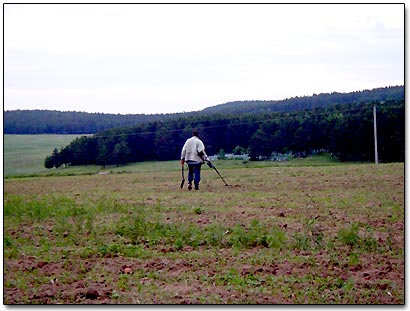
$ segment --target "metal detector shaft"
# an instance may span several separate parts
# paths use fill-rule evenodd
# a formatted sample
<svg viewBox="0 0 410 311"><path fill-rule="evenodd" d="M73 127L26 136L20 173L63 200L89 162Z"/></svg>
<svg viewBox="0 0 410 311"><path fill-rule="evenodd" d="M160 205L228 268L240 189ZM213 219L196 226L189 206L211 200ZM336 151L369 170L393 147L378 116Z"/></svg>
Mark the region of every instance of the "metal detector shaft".
<svg viewBox="0 0 410 311"><path fill-rule="evenodd" d="M214 169L219 176L222 180L224 182L225 186L229 186L224 179L215 166L209 161L208 162L208 166Z"/></svg>
<svg viewBox="0 0 410 311"><path fill-rule="evenodd" d="M222 180L224 182L225 186L229 186L219 172L216 168L215 165L213 168L217 173Z"/></svg>

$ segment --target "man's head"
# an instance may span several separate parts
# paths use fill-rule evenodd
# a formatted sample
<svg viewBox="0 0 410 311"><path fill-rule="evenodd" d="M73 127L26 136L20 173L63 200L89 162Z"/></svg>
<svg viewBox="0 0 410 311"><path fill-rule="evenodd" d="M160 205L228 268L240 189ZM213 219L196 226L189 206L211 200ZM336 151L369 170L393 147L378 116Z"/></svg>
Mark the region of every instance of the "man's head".
<svg viewBox="0 0 410 311"><path fill-rule="evenodd" d="M199 137L199 133L198 130L193 130L192 133L193 136Z"/></svg>

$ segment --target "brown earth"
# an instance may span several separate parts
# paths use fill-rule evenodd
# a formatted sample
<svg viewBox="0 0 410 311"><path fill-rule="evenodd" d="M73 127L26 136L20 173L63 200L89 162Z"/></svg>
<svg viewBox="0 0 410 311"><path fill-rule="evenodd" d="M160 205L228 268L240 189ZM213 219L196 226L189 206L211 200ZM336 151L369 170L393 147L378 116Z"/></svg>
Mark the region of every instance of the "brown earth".
<svg viewBox="0 0 410 311"><path fill-rule="evenodd" d="M135 173L131 174L20 179L4 180L5 202L13 195L33 200L62 195L72 198L79 204L109 199L121 204L140 204L158 211L165 223L185 223L204 228L212 224L223 224L228 229L239 223L246 228L255 218L264 223L275 223L289 238L305 234L312 243L307 249L289 248L268 248L261 245L242 249L184 245L178 249L174 245L141 243L139 255L107 254L103 256L94 252L88 256L80 255L74 248L86 248L88 233L67 252L60 242L69 240L73 232L67 231L57 235L55 220L49 219L40 224L27 220L11 225L12 218L5 217L4 235L16 241L29 241L14 256L4 257L4 304L117 304L243 304L307 304L316 303L369 304L404 304L404 177L403 164L377 166L365 165L318 168L273 168L254 170L230 170L225 177L233 183L233 187L223 187L216 177L205 171L201 189L197 192L178 189L178 179L174 185L171 181L176 172L168 172L160 175ZM371 250L338 243L338 234L353 223L360 224L360 237L371 235L377 246ZM118 215L99 215L95 222L117 221ZM39 250L46 239L51 246L49 255ZM320 236L327 242L326 246L314 247L314 241ZM106 237L107 243L120 243L117 237L113 234ZM193 207L200 208L200 212L192 212Z"/></svg>

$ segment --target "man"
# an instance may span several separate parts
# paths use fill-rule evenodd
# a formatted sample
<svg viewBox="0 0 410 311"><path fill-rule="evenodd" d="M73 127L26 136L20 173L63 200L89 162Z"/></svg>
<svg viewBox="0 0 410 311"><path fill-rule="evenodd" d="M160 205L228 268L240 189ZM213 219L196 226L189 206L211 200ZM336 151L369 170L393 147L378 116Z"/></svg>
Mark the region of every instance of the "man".
<svg viewBox="0 0 410 311"><path fill-rule="evenodd" d="M192 181L194 181L195 190L199 190L199 184L201 179L200 175L201 169L201 165L204 164L204 161L208 161L208 158L205 152L205 148L203 142L199 138L198 131L194 130L192 133L192 137L187 140L184 145L182 149L181 156L181 165L183 166L185 162L188 164L188 190L192 190Z"/></svg>

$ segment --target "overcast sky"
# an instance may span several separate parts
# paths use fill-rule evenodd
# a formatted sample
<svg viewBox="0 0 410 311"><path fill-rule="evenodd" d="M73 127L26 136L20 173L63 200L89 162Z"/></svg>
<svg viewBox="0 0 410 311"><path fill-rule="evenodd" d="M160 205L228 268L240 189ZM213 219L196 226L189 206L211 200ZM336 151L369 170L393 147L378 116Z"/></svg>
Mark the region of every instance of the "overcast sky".
<svg viewBox="0 0 410 311"><path fill-rule="evenodd" d="M195 4L129 4L125 5L101 4L4 4L4 110L27 109L40 109L130 114L193 111L235 100L272 100L337 91L345 92L404 84L404 5L380 4L314 4L203 5Z"/></svg>

